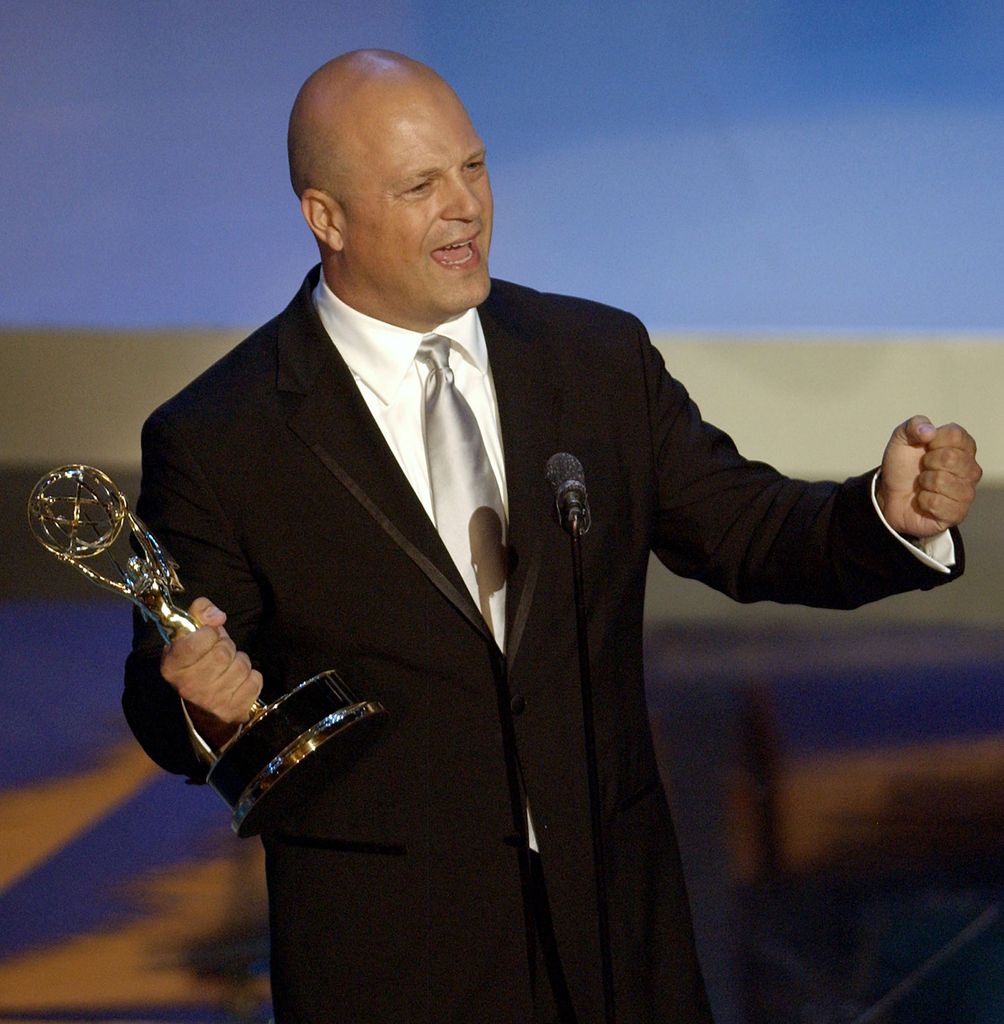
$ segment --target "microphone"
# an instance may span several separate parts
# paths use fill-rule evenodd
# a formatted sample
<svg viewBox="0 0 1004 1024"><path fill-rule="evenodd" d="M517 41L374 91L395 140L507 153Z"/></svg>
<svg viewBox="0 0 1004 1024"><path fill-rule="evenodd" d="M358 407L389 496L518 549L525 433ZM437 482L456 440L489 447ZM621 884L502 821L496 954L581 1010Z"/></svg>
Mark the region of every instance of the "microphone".
<svg viewBox="0 0 1004 1024"><path fill-rule="evenodd" d="M572 455L562 451L551 456L547 461L544 474L554 490L556 507L560 524L569 533L574 536L585 534L589 528L591 520L582 464Z"/></svg>

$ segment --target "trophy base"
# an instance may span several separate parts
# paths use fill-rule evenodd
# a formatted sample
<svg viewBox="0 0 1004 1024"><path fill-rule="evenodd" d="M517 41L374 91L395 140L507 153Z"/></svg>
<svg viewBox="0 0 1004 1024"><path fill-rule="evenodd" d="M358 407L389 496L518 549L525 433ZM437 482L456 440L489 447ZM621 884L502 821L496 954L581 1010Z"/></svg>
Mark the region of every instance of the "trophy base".
<svg viewBox="0 0 1004 1024"><path fill-rule="evenodd" d="M351 763L387 715L380 703L358 700L331 669L305 681L255 715L221 752L207 775L207 782L232 809L231 829L240 837L257 834L267 827L289 819L290 815L309 810L310 793L297 780L305 781L308 773L294 769L308 762L324 768L323 779Z"/></svg>

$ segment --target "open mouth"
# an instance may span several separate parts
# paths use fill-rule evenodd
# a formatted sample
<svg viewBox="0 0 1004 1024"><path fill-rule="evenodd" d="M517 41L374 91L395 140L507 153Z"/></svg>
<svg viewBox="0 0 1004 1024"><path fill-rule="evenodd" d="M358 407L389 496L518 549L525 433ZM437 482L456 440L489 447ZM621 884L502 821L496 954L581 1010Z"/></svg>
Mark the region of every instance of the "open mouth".
<svg viewBox="0 0 1004 1024"><path fill-rule="evenodd" d="M441 265L446 267L461 266L468 263L474 259L475 253L473 239L456 243L434 250L432 254L434 260Z"/></svg>

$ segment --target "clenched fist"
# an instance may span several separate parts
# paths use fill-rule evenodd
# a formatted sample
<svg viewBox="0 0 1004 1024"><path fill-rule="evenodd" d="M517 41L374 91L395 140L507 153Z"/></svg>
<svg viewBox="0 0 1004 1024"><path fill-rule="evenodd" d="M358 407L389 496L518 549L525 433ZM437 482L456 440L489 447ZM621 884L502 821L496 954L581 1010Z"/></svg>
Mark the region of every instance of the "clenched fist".
<svg viewBox="0 0 1004 1024"><path fill-rule="evenodd" d="M251 707L262 689L262 675L253 668L247 654L238 650L224 628L227 615L206 598L200 596L189 607L189 613L200 628L195 632L178 637L163 650L160 668L161 674L185 702L193 723L201 735L218 750L248 718Z"/></svg>
<svg viewBox="0 0 1004 1024"><path fill-rule="evenodd" d="M899 425L893 433L885 449L876 496L886 521L898 533L919 539L933 536L962 522L974 498L976 485L982 476L982 470L976 460L976 442L965 429L953 422L936 428L926 416L918 415Z"/></svg>

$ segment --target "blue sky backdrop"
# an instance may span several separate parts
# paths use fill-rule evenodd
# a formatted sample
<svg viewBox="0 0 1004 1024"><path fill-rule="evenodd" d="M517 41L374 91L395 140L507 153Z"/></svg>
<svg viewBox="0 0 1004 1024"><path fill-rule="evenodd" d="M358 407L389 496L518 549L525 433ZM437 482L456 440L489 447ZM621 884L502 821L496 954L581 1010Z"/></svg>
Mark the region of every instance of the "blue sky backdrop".
<svg viewBox="0 0 1004 1024"><path fill-rule="evenodd" d="M882 0L666 3L469 3L350 0L6 0L0 6L0 116L6 128L0 148L0 220L5 245L0 263L0 325L253 326L283 307L316 254L285 176L285 124L292 98L308 72L338 52L368 44L400 49L432 64L454 84L487 142L497 204L493 272L544 289L588 295L638 312L652 329L1001 331L1004 327L1004 69L1004 3Z"/></svg>

